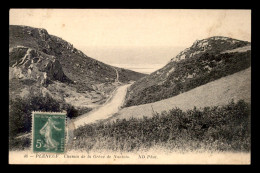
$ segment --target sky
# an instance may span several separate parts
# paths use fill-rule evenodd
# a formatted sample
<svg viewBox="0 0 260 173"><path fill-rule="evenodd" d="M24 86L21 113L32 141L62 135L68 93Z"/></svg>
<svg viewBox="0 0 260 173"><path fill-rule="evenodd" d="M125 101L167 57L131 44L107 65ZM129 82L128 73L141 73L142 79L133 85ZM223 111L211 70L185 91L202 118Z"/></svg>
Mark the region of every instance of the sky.
<svg viewBox="0 0 260 173"><path fill-rule="evenodd" d="M105 63L116 64L165 64L182 50L192 45L194 41L207 38L213 36L224 36L247 41L251 41L251 10L187 10L165 9L10 9L10 25L25 25L40 28L45 28L49 34L55 35L73 44L77 49L81 50L88 55Z"/></svg>

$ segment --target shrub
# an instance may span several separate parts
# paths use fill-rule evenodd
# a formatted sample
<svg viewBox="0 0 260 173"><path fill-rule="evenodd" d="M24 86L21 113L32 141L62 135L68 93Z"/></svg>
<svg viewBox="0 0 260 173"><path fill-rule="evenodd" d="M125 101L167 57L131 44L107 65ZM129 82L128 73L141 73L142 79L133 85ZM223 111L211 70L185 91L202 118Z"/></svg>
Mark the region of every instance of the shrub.
<svg viewBox="0 0 260 173"><path fill-rule="evenodd" d="M79 115L78 110L73 107L75 106L67 105L66 112L67 110L67 117L71 118L75 118L76 117Z"/></svg>
<svg viewBox="0 0 260 173"><path fill-rule="evenodd" d="M196 55L191 58L184 59L178 62L170 62L169 66L175 70L167 76L162 84L157 83L161 83L160 79L152 79L153 76L151 74L149 81L158 81L152 85L144 80L137 81L131 88L132 89L128 92L128 96L125 105L126 107L159 101L160 100L175 96L183 92L186 92L199 86L203 85L207 83L235 73L250 67L251 63L251 50L246 52L234 53L215 54L211 53L207 53L200 55ZM189 74L194 74L193 78L187 78ZM211 69L206 68L208 65ZM167 71L168 73L167 69L163 69Z"/></svg>
<svg viewBox="0 0 260 173"><path fill-rule="evenodd" d="M60 112L64 110L67 111L67 116L70 118L76 117L80 114L78 114L78 110L76 109L72 106L68 104L62 103L54 99L47 93L46 96L38 95L40 94L35 94L31 91L28 98L20 98L10 99L9 102L9 145L10 149L16 149L14 148L22 149L25 147L29 147L30 143L30 139L28 137L16 139L19 134L29 133L31 132L32 120L31 122L32 116L31 118L32 111L43 111Z"/></svg>
<svg viewBox="0 0 260 173"><path fill-rule="evenodd" d="M228 105L220 107L206 107L202 109L195 108L184 112L177 108L173 109L168 112L157 113L151 118L136 119L132 118L128 120L125 119L110 123L100 123L87 125L74 131L78 140L74 142L74 148L88 150L101 148L105 149L131 151L142 149L148 149L156 145L160 145L164 148L188 150L207 149L225 151L250 151L250 105L240 100L238 103L230 102ZM91 139L91 147L84 147L85 143Z"/></svg>
<svg viewBox="0 0 260 173"><path fill-rule="evenodd" d="M17 98L9 100L9 134L11 138L19 133L30 132L31 128L31 115L32 111L53 111L53 112L57 111L61 111L60 107L60 103L47 94L45 97L43 97L39 95L32 95L25 99L19 98Z"/></svg>

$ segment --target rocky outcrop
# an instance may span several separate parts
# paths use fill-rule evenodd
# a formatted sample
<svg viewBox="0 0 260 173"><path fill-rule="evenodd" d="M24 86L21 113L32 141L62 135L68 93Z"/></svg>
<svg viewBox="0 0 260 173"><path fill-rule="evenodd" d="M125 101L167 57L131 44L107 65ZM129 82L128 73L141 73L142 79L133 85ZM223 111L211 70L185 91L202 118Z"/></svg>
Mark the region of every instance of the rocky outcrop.
<svg viewBox="0 0 260 173"><path fill-rule="evenodd" d="M35 94L40 93L44 96L47 93L56 100L60 100L60 102L66 102L75 105L99 104L104 102L118 84L115 83L115 79L122 83L140 79L140 78L146 75L129 70L119 68L108 65L89 57L79 50L75 48L72 44L56 36L49 34L46 29L14 25L9 25L9 94L12 98L21 97L25 97L31 93Z"/></svg>
<svg viewBox="0 0 260 173"><path fill-rule="evenodd" d="M238 40L226 37L216 36L214 37L212 37L205 39L195 41L192 46L179 53L176 57L175 57L170 60L173 61L177 62L183 59L190 58L196 55L201 55L207 52L208 53L214 52L215 53L219 53L223 51L231 50L237 48L250 45L250 43L245 41Z"/></svg>
<svg viewBox="0 0 260 173"><path fill-rule="evenodd" d="M91 83L95 83L114 82L117 77L117 75L113 67L110 66L85 55L84 53L77 49L70 43L56 36L50 35L45 29L28 27L29 26L22 26L11 25L9 28L9 49L12 49L21 46L35 50L49 56L54 56L57 61L59 61L65 75L72 80L76 82L86 86ZM119 78L120 82L127 82L133 80L137 80L145 75L140 73L124 69L118 70L119 74ZM16 56L14 56L10 59L11 63L16 62L16 57L24 56L26 53L26 49L20 49ZM59 74L56 78L60 78Z"/></svg>
<svg viewBox="0 0 260 173"><path fill-rule="evenodd" d="M12 75L9 77L13 78L17 77L20 79L31 79L37 81L41 84L46 85L48 81L55 80L62 82L71 82L71 81L64 73L62 67L60 63L54 56L50 56L34 49L29 48L21 46L17 46L9 50L9 54L10 60L9 65L11 72L12 70Z"/></svg>
<svg viewBox="0 0 260 173"><path fill-rule="evenodd" d="M251 44L248 42L225 37L216 36L201 40L196 41L188 48L181 52L167 64L162 68L143 78L134 83L130 88L127 95L125 106L131 106L155 102L183 93L207 83L243 70L250 67L251 63Z"/></svg>

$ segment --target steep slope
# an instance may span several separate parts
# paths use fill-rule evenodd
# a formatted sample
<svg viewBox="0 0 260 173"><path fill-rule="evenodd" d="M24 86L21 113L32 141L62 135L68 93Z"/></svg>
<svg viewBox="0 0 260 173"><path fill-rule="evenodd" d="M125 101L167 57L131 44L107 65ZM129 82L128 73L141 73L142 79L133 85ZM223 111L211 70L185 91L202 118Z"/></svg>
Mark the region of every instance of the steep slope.
<svg viewBox="0 0 260 173"><path fill-rule="evenodd" d="M23 26L9 25L9 79L10 97L23 96L34 90L37 92L48 93L59 100L69 102L79 106L82 104L87 105L98 102L102 103L117 86L121 83L125 83L137 80L146 75L129 70L111 66L103 63L87 56L79 50L73 47L73 45L58 37L51 35L44 29ZM84 103L81 101L85 99Z"/></svg>
<svg viewBox="0 0 260 173"><path fill-rule="evenodd" d="M59 61L54 58L56 57L45 54L34 49L23 47L14 47L9 50L9 57L10 59L9 64L11 73L9 74L15 73L9 77L12 77L10 78L17 76L20 78L35 79L35 80L39 79L41 80L37 80L42 84L46 84L47 80L57 80L61 82L72 82L64 73L62 69L62 67Z"/></svg>
<svg viewBox="0 0 260 173"><path fill-rule="evenodd" d="M251 43L224 37L212 37L210 38L197 41L190 47L181 52L166 65L162 68L147 76L139 80L132 85L128 92L125 104L126 107L136 105L150 103L175 96L182 93L225 76L232 74L250 67L251 61Z"/></svg>
<svg viewBox="0 0 260 173"><path fill-rule="evenodd" d="M108 121L114 121L117 119L128 119L132 117L139 118L143 118L144 116L148 117L152 117L154 112L160 113L164 111L168 111L176 107L177 107L184 111L189 109L193 109L194 107L201 108L209 106L222 106L227 104L233 99L234 103L240 100L240 99L245 101L249 103L251 102L251 67L236 73L208 83L184 93L178 95L173 97L152 103L135 106L124 108L120 111L112 118Z"/></svg>
<svg viewBox="0 0 260 173"><path fill-rule="evenodd" d="M65 73L71 80L79 82L90 82L94 81L107 82L113 82L116 77L116 73L114 69L109 65L103 63L87 56L79 50L73 47L73 45L56 36L50 35L48 33L45 29L34 28L25 26L12 26L12 24L9 28L9 48L20 46L31 48L44 53L48 55L55 56L56 59L59 60ZM130 80L136 80L144 76L143 74L124 69L117 68L121 70L119 70L120 82L126 82ZM130 75L127 74L130 73Z"/></svg>

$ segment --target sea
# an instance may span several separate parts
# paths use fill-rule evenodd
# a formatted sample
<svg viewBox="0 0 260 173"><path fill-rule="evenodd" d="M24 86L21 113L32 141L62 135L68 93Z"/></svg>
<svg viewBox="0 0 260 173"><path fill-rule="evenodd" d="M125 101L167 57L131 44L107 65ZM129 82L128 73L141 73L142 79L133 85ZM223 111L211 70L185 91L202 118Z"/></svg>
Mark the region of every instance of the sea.
<svg viewBox="0 0 260 173"><path fill-rule="evenodd" d="M127 69L138 72L146 74L149 74L161 68L167 64L154 64L150 63L152 64L110 64L113 66L120 67L126 69Z"/></svg>
<svg viewBox="0 0 260 173"><path fill-rule="evenodd" d="M118 46L119 47L105 46L94 46L88 47L77 48L88 56L95 59L110 65L127 69L142 73L149 74L163 67L173 58L180 52L186 48L184 47L159 46L129 47L125 47L127 46L122 47Z"/></svg>

